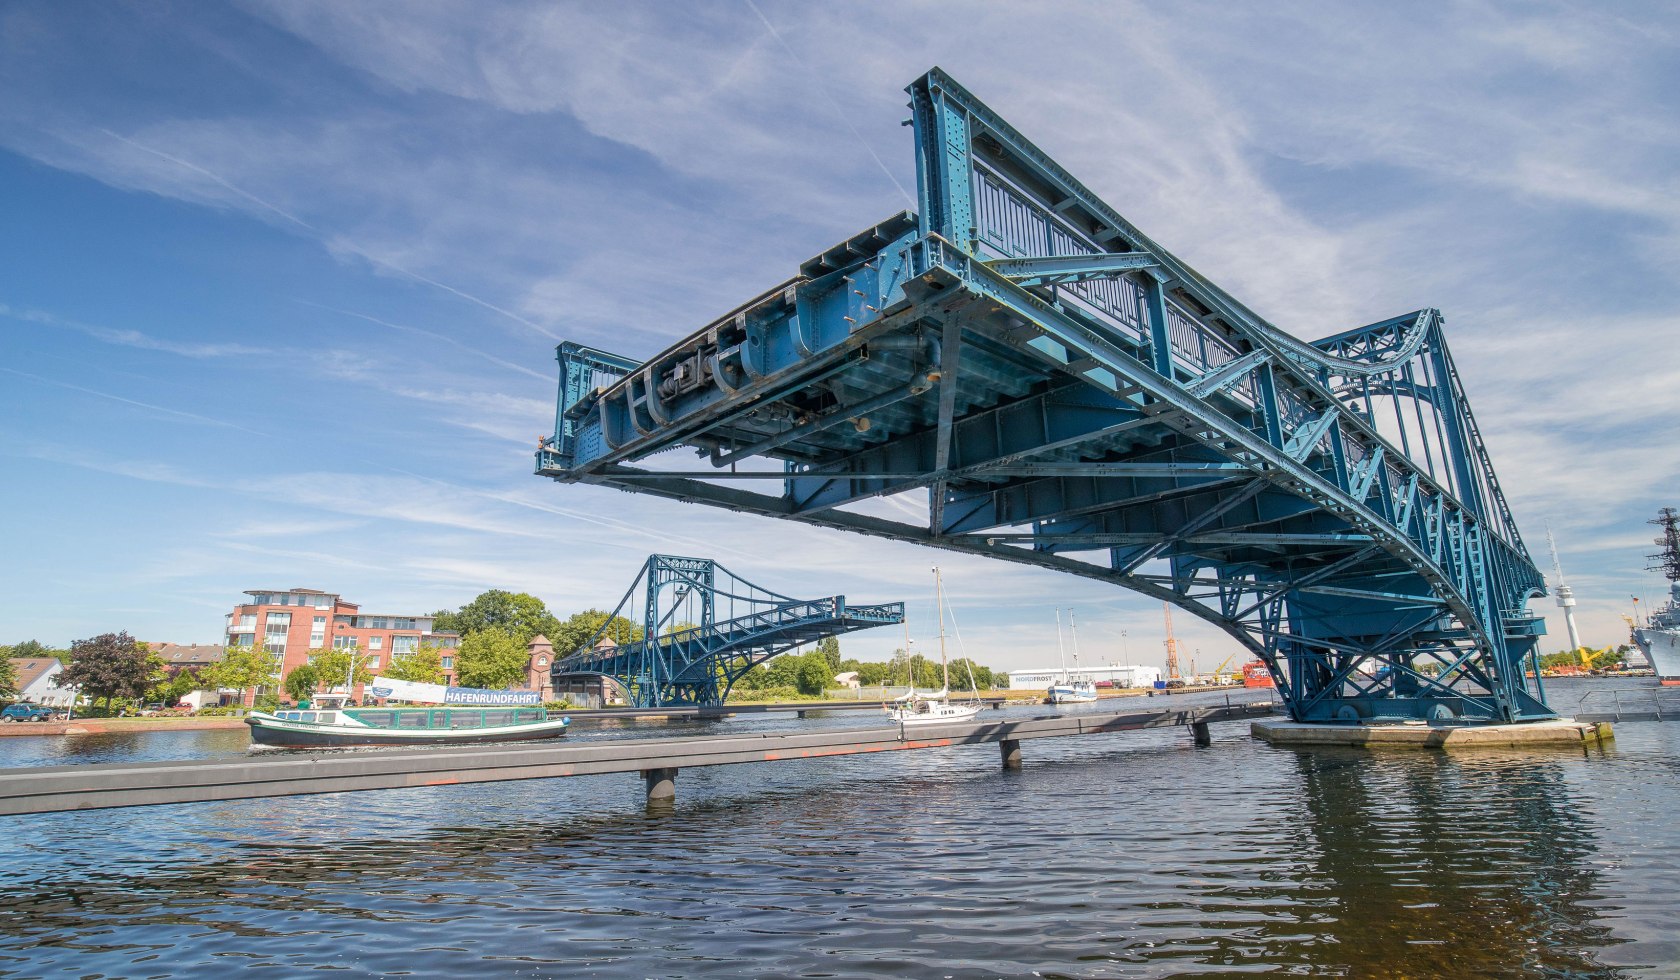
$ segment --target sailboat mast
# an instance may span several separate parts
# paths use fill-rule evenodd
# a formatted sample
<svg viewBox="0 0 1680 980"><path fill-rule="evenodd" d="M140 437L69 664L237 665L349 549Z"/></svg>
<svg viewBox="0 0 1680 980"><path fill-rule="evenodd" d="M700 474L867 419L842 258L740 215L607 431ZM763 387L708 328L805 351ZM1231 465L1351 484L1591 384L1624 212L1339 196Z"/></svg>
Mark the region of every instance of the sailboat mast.
<svg viewBox="0 0 1680 980"><path fill-rule="evenodd" d="M1066 653L1059 607L1056 611L1059 662L1062 673L1062 679L1065 683L1068 679Z"/></svg>
<svg viewBox="0 0 1680 980"><path fill-rule="evenodd" d="M1072 639L1073 665L1075 674L1079 671L1078 657L1079 653L1076 624L1074 611L1070 607L1069 614L1069 626Z"/></svg>
<svg viewBox="0 0 1680 980"><path fill-rule="evenodd" d="M944 689L949 693L949 679L944 626L944 604L942 586L942 575L938 566L934 566L933 571L936 577L936 601L939 620L939 635L942 669L942 677Z"/></svg>

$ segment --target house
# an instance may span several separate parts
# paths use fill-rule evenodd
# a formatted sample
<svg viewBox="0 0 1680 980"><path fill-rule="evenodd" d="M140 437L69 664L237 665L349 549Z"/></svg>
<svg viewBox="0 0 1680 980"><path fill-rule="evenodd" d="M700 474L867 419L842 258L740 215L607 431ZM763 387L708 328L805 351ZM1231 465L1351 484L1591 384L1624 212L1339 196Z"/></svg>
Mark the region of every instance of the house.
<svg viewBox="0 0 1680 980"><path fill-rule="evenodd" d="M225 659L226 653L224 646L211 644L182 644L154 642L148 644L154 654L163 659L166 669L172 677L185 670L191 669L196 671Z"/></svg>
<svg viewBox="0 0 1680 980"><path fill-rule="evenodd" d="M31 703L58 707L71 705L75 696L75 691L57 686L57 679L64 669L63 664L51 656L38 658L14 659L10 661L14 669L19 700Z"/></svg>
<svg viewBox="0 0 1680 980"><path fill-rule="evenodd" d="M537 635L528 643L527 688L540 691L544 701L566 698L578 706L597 707L623 700L621 688L615 679L596 674L562 674L557 679L551 674L555 655L552 644L545 636ZM610 638L604 637L595 647L596 651L610 654L617 646Z"/></svg>

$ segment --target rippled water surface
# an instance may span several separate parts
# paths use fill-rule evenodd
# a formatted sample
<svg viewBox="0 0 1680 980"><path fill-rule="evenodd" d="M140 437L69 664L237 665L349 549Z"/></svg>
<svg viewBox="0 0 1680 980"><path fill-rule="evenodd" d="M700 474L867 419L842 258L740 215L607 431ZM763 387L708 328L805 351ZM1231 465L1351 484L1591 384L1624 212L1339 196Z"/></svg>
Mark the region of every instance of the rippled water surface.
<svg viewBox="0 0 1680 980"><path fill-rule="evenodd" d="M1196 750L1182 730L1025 742L1026 768L1003 773L994 746L682 771L674 808L649 812L633 774L0 819L0 862L8 881L0 909L0 976L201 976L248 968L349 970L356 975L1118 977L1277 975L1377 977L1680 977L1680 724L1622 724L1613 747L1595 751L1435 753L1273 749L1247 738L1244 725L1215 726L1213 748ZM244 749L243 731L0 741L0 766L227 755ZM875 723L871 716L836 716L576 730L576 739ZM1571 705L1579 690L1557 689L1553 703Z"/></svg>

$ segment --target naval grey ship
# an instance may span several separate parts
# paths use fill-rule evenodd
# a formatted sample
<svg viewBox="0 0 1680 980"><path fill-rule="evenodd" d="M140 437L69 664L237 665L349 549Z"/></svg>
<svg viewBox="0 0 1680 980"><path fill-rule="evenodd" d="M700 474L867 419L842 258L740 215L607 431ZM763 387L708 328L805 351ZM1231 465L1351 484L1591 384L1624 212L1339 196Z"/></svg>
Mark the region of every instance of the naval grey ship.
<svg viewBox="0 0 1680 980"><path fill-rule="evenodd" d="M1635 624L1633 638L1663 685L1680 685L1680 514L1672 506L1660 509L1658 518L1648 522L1662 529L1663 535L1655 540L1663 549L1653 556L1649 570L1662 571L1669 581L1670 593L1667 605L1651 613L1643 625Z"/></svg>

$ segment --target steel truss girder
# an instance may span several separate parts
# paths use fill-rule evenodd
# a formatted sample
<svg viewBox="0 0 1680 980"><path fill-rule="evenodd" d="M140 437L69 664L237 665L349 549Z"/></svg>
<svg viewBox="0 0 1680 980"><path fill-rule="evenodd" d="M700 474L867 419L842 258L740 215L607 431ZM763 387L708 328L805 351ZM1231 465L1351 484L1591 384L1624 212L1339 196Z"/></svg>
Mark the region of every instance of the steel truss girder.
<svg viewBox="0 0 1680 980"><path fill-rule="evenodd" d="M1450 713L1470 721L1511 721L1551 715L1522 677L1538 638L1524 604L1543 589L1498 487L1433 309L1415 312L1308 344L1281 332L1142 235L973 97L936 70L911 87L922 206L826 252L787 283L561 411L579 422L586 451L539 453L539 473L1014 561L1112 582L1181 605L1230 634L1269 665L1292 712L1303 720ZM1371 392L1417 404L1418 439L1397 444L1380 434L1369 411ZM925 489L928 524L922 527L847 510L869 498ZM656 472L628 465L681 443L700 449L717 468ZM727 485L780 480L780 496ZM1006 198L1014 216L1006 227L995 218ZM758 458L780 471L733 466Z"/></svg>

